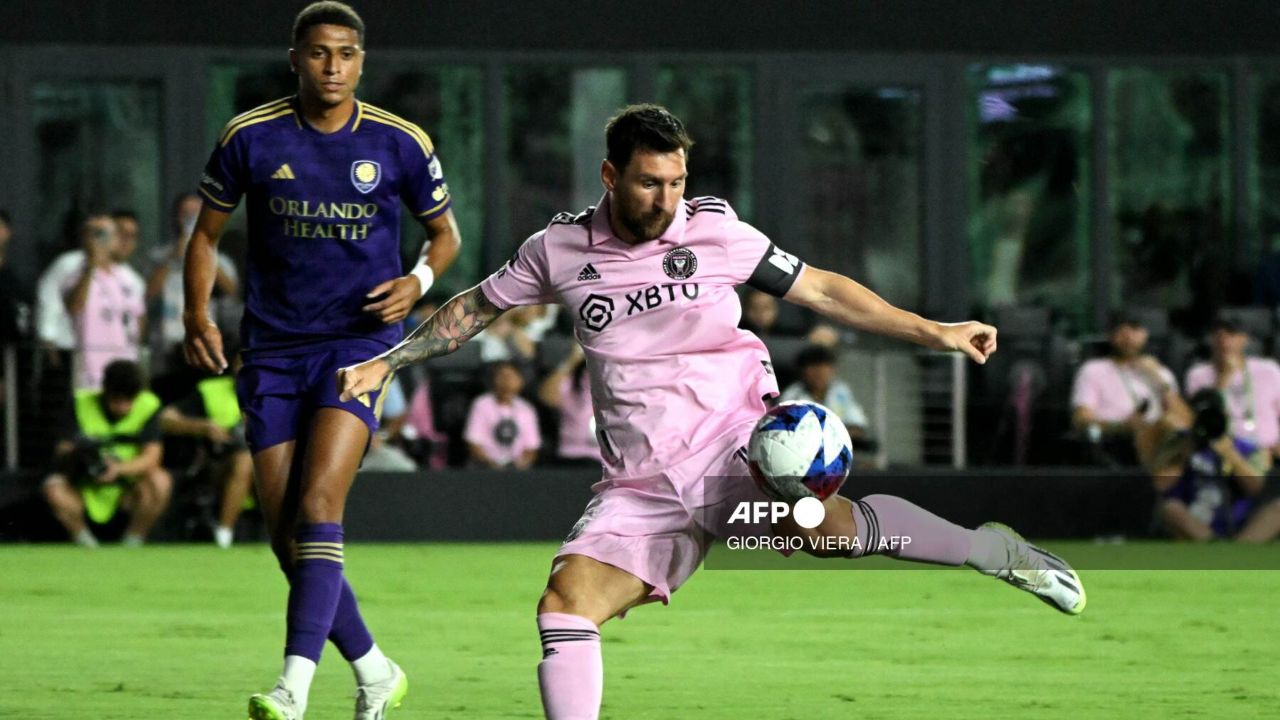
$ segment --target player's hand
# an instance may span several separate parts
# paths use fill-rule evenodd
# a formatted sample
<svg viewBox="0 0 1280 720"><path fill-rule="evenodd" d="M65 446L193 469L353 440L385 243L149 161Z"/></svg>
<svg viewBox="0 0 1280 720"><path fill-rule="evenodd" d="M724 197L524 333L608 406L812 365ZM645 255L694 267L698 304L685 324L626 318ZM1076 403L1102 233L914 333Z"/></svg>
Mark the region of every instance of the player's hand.
<svg viewBox="0 0 1280 720"><path fill-rule="evenodd" d="M339 399L343 402L348 402L380 387L391 370L390 366L385 360L375 359L359 364L340 369L337 373L337 380Z"/></svg>
<svg viewBox="0 0 1280 720"><path fill-rule="evenodd" d="M939 323L934 349L963 352L976 362L982 365L997 349L997 328L986 324L971 321L959 323Z"/></svg>
<svg viewBox="0 0 1280 720"><path fill-rule="evenodd" d="M216 325L206 317L184 313L183 320L186 332L183 347L184 355L188 364L220 375L228 366L223 353L223 344L221 334Z"/></svg>
<svg viewBox="0 0 1280 720"><path fill-rule="evenodd" d="M421 286L417 276L407 275L380 284L367 294L366 298L375 298L385 295L382 299L363 307L364 312L376 314L381 321L387 324L394 324L405 319L414 305L421 296Z"/></svg>

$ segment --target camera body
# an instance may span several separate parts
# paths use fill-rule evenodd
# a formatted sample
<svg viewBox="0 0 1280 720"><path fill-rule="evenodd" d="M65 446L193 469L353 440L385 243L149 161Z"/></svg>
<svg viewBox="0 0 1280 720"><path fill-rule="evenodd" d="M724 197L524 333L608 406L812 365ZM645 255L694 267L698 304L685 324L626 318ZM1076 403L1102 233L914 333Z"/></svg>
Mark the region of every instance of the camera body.
<svg viewBox="0 0 1280 720"><path fill-rule="evenodd" d="M1229 422L1223 397L1219 391L1212 389L1203 389L1194 394L1188 401L1194 415L1191 430L1191 434L1198 448L1205 448L1228 432Z"/></svg>

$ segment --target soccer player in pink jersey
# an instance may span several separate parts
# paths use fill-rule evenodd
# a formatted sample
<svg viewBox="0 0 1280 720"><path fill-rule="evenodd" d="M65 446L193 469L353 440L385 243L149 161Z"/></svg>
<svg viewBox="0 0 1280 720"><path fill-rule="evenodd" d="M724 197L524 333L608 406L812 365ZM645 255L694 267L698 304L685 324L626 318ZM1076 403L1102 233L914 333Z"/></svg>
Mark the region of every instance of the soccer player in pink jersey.
<svg viewBox="0 0 1280 720"><path fill-rule="evenodd" d="M964 352L980 364L996 349L996 328L976 322L938 323L894 307L849 278L808 266L738 219L727 202L713 198L684 199L690 140L681 122L660 106L636 104L608 122L602 179L606 192L599 205L576 215L565 213L528 239L502 269L447 303L392 351L338 372L344 399L375 390L394 369L456 350L506 310L519 305L559 302L572 314L588 362L604 476L593 488L595 496L557 555L536 615L544 653L538 672L545 714L554 720L597 718L604 686L599 625L637 605L668 598L697 568L713 534L701 521L743 501L765 499L749 477L743 449L757 420L779 393L764 344L737 326L742 310L734 288L744 283L853 327L905 339L933 349ZM862 548L840 558L880 552L904 559L946 565L966 564L1032 593L1064 613L1082 612L1086 597L1077 575L1062 560L1030 545L1010 529L991 523L975 530L959 527L899 498L877 494L854 501L835 495L825 501L826 519L810 531L784 520L773 532L843 538ZM885 542L894 537L912 537L910 544Z"/></svg>

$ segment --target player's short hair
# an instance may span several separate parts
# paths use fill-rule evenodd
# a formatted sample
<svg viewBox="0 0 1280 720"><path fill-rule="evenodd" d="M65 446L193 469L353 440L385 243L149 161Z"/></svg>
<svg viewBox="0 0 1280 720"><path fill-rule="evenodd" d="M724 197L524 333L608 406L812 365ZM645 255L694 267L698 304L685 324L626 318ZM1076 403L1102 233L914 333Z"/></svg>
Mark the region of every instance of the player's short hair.
<svg viewBox="0 0 1280 720"><path fill-rule="evenodd" d="M142 391L144 384L143 374L138 364L132 361L120 359L113 361L107 365L104 371L102 386L104 396L115 398L135 398Z"/></svg>
<svg viewBox="0 0 1280 720"><path fill-rule="evenodd" d="M123 220L131 220L138 224L139 221L137 213L131 209L123 208L114 209L110 214L111 218L116 221Z"/></svg>
<svg viewBox="0 0 1280 720"><path fill-rule="evenodd" d="M607 159L619 172L623 170L637 149L666 153L682 149L687 156L693 143L682 122L662 106L647 103L630 105L624 108L606 124Z"/></svg>
<svg viewBox="0 0 1280 720"><path fill-rule="evenodd" d="M364 47L365 29L363 21L354 9L347 4L333 0L324 0L312 3L299 12L294 21L292 32L293 47L300 45L308 30L317 25L334 25L351 28L357 32L360 45Z"/></svg>
<svg viewBox="0 0 1280 720"><path fill-rule="evenodd" d="M795 364L798 369L802 369L813 366L822 365L834 365L836 361L836 357L833 351L826 347L818 345L811 345L801 350L796 357Z"/></svg>

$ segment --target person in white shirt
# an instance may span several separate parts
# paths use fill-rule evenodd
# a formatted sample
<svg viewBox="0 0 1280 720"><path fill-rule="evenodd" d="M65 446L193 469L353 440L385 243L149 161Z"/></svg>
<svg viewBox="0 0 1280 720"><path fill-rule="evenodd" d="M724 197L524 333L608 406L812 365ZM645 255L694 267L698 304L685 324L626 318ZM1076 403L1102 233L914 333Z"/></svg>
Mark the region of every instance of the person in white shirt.
<svg viewBox="0 0 1280 720"><path fill-rule="evenodd" d="M782 401L796 401L815 402L826 406L839 416L853 438L866 437L868 430L868 421L865 412L855 397L851 388L845 381L835 377L835 355L829 348L815 345L802 350L796 357L796 364L800 379L788 386L782 393Z"/></svg>

